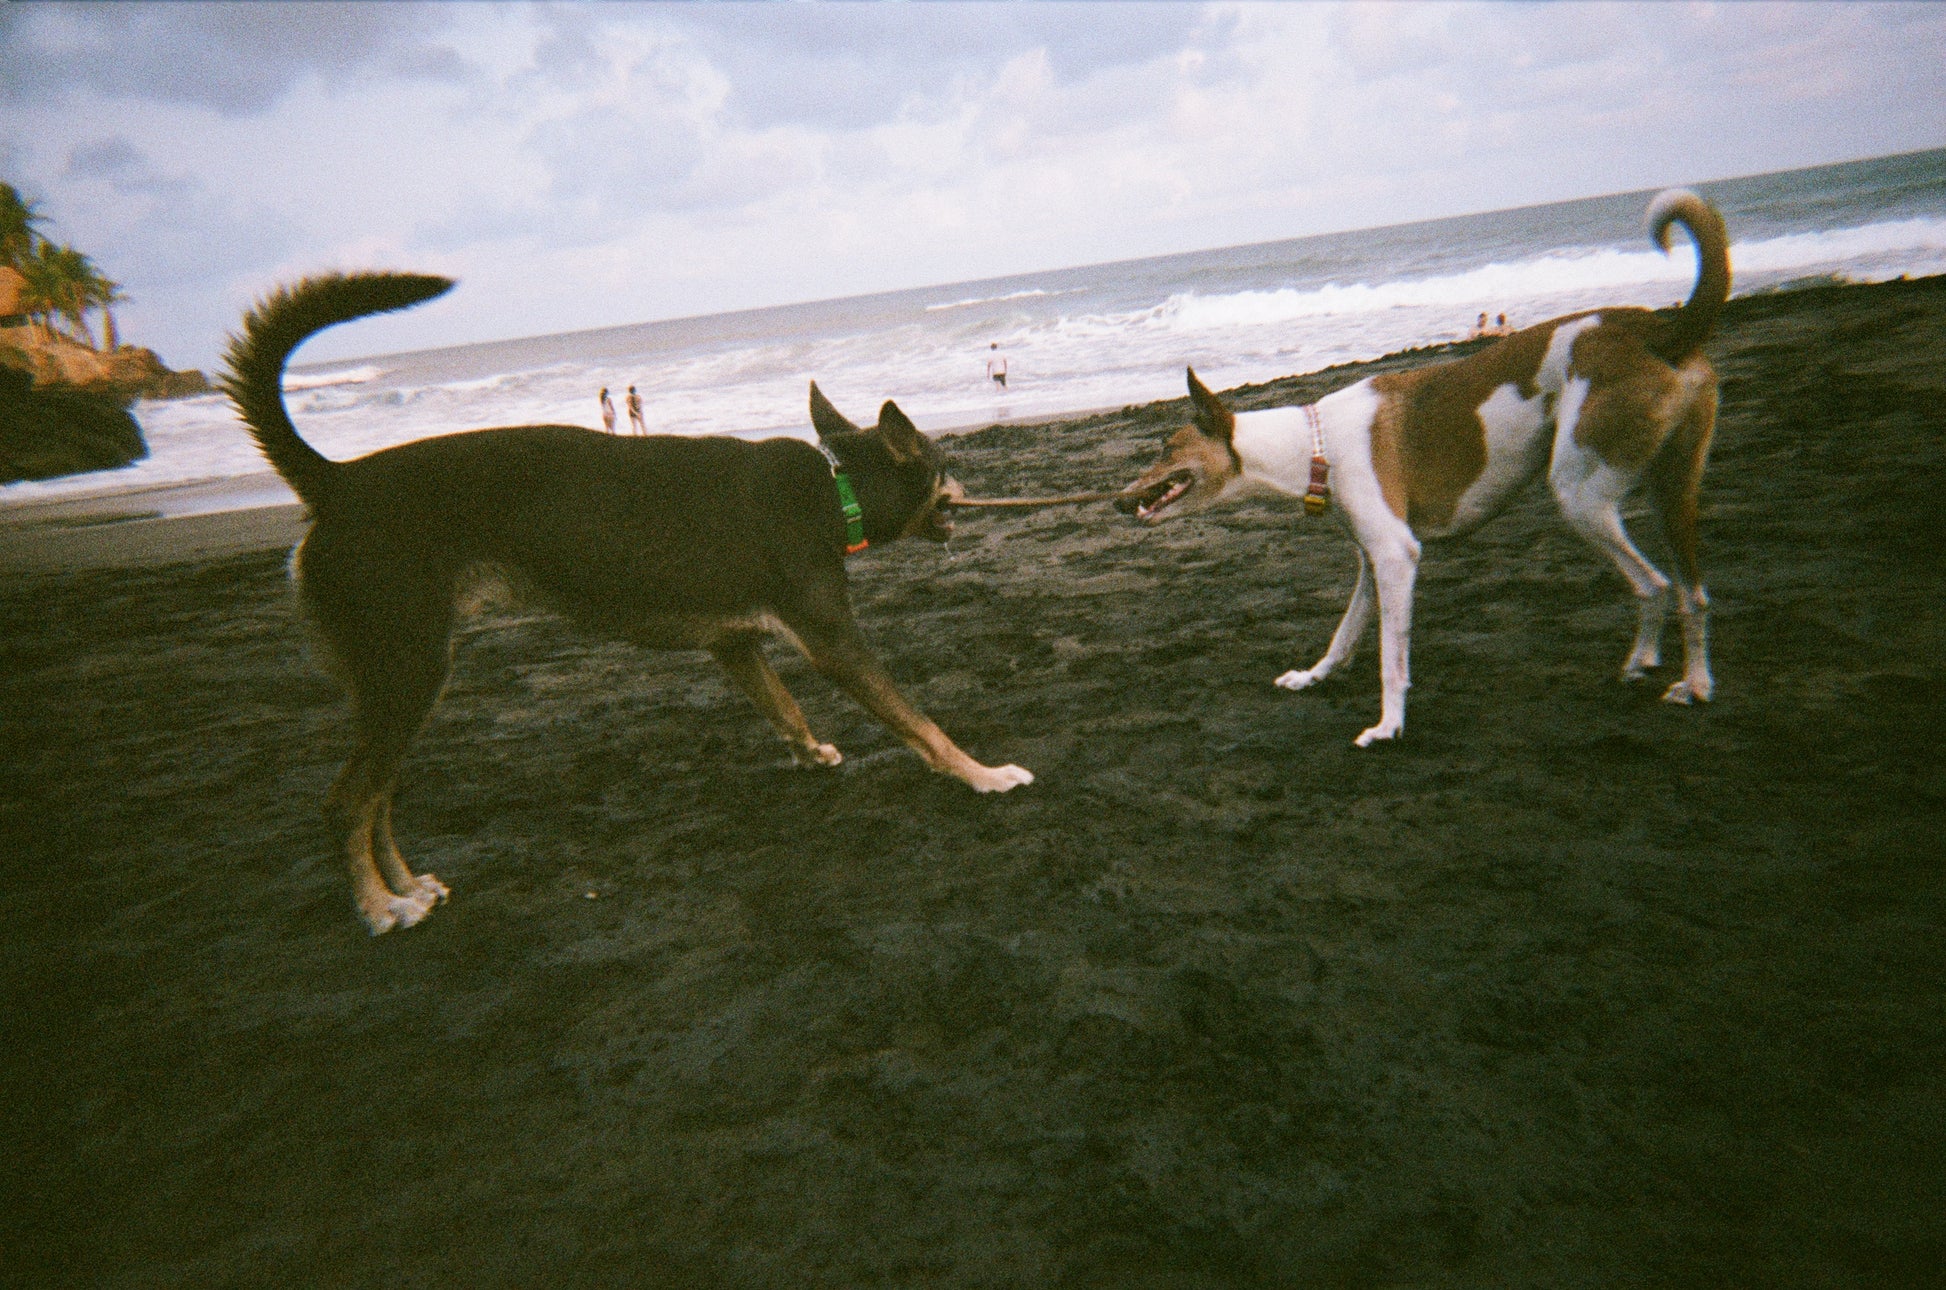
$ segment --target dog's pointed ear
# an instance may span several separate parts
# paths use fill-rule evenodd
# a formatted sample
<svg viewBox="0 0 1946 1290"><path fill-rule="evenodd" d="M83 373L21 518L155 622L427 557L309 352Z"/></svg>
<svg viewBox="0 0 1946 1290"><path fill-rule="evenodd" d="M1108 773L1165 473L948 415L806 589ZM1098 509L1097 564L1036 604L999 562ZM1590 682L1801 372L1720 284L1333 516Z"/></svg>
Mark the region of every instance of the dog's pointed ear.
<svg viewBox="0 0 1946 1290"><path fill-rule="evenodd" d="M927 440L907 415L892 400L887 400L880 410L876 432L896 461L903 463L921 460L925 457Z"/></svg>
<svg viewBox="0 0 1946 1290"><path fill-rule="evenodd" d="M1221 397L1207 388L1189 367L1187 371L1187 381L1195 425L1206 435L1227 443L1232 440L1235 426L1235 415Z"/></svg>
<svg viewBox="0 0 1946 1290"><path fill-rule="evenodd" d="M840 435L860 433L860 429L841 414L817 386L816 382L812 380L809 391L809 401L811 422L820 440Z"/></svg>

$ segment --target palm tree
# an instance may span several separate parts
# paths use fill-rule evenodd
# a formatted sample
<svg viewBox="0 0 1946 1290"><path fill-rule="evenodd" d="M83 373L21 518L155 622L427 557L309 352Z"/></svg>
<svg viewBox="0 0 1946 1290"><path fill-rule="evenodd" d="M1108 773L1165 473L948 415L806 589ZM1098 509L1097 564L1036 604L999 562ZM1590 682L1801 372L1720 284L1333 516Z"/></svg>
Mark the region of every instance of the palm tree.
<svg viewBox="0 0 1946 1290"><path fill-rule="evenodd" d="M104 284L110 291L116 286L101 273L90 257L65 243L52 252L58 264L62 284L60 304L60 312L90 349L98 349L88 318L89 313L98 305Z"/></svg>
<svg viewBox="0 0 1946 1290"><path fill-rule="evenodd" d="M0 182L0 265L20 269L33 252L40 239L34 227L44 220L34 203L23 198L17 189L9 183Z"/></svg>
<svg viewBox="0 0 1946 1290"><path fill-rule="evenodd" d="M119 284L106 277L87 255L66 244L54 245L34 228L45 221L34 202L24 199L14 186L0 181L0 266L11 267L22 276L18 308L39 324L45 337L64 335L98 349L87 316L97 308L104 314L106 346L112 350L119 347L119 337L111 306L127 299ZM56 317L66 321L72 332L64 332L55 326Z"/></svg>
<svg viewBox="0 0 1946 1290"><path fill-rule="evenodd" d="M17 269L25 279L21 295L21 309L39 322L44 334L50 339L59 336L76 339L72 332L64 332L53 324L57 317L69 322L92 349L93 340L86 327L82 285L93 274L93 266L86 256L71 247L42 241Z"/></svg>
<svg viewBox="0 0 1946 1290"><path fill-rule="evenodd" d="M41 331L45 338L51 341L55 337L52 321L60 291L57 268L54 263L38 253L38 247L35 252L22 257L15 266L21 277L19 308Z"/></svg>

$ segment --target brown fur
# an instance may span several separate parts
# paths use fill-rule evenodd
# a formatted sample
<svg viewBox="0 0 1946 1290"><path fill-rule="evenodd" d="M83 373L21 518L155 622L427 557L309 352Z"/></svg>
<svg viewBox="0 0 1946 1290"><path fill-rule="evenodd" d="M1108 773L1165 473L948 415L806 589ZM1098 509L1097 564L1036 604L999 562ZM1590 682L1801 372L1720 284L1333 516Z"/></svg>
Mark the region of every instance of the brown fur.
<svg viewBox="0 0 1946 1290"><path fill-rule="evenodd" d="M1660 664L1660 641L1672 583L1633 546L1619 508L1631 488L1647 484L1676 557L1675 605L1683 627L1684 675L1665 690L1664 699L1683 704L1710 700L1714 685L1707 662L1707 601L1697 557L1698 496L1718 401L1715 374L1700 349L1729 291L1728 239L1719 213L1691 192L1659 194L1650 207L1651 236L1666 249L1667 229L1680 222L1698 246L1699 272L1689 300L1671 316L1628 307L1578 313L1533 326L1457 361L1373 377L1368 385L1328 396L1298 418L1286 410L1260 412L1242 429L1222 401L1189 372L1193 421L1170 437L1160 460L1123 491L1116 505L1147 523L1199 509L1252 482L1316 504L1319 472L1355 483L1336 502L1363 552L1359 580L1327 653L1312 667L1276 678L1282 688L1303 689L1330 675L1354 649L1376 605L1380 620L1383 706L1379 722L1359 735L1361 747L1403 731L1412 598L1423 538L1456 536L1492 517L1522 486L1544 471L1569 525L1611 560L1638 597L1638 628L1622 672L1631 681ZM1312 436L1330 440L1336 423L1338 447L1329 451Z"/></svg>
<svg viewBox="0 0 1946 1290"><path fill-rule="evenodd" d="M1458 502L1484 470L1487 459L1486 432L1478 411L1494 390L1511 383L1525 399L1535 394L1534 378L1560 319L1520 331L1480 352L1453 363L1378 376L1372 383L1384 402L1372 431L1374 462L1389 507L1416 530L1441 528L1451 521Z"/></svg>
<svg viewBox="0 0 1946 1290"><path fill-rule="evenodd" d="M818 740L760 648L766 634L779 634L937 769L987 792L1031 782L1023 769L979 765L903 698L866 646L852 617L845 576L846 526L830 464L804 441L613 435L567 426L517 427L435 437L338 463L321 457L298 437L281 400L281 372L291 349L324 326L415 302L450 286L439 279L370 274L312 279L275 295L250 315L230 350L227 389L266 455L310 507L313 523L294 560L301 598L353 705L355 745L328 798L342 829L356 904L374 934L421 920L448 890L432 876L412 874L391 833L391 798L402 755L445 685L457 604L475 571L489 570L522 596L597 632L649 647L707 649L777 729L801 765L835 766L839 752ZM872 544L915 535L942 542L952 528L942 509L958 492L935 448L890 401L870 430L845 420L812 385L813 425L853 482Z"/></svg>

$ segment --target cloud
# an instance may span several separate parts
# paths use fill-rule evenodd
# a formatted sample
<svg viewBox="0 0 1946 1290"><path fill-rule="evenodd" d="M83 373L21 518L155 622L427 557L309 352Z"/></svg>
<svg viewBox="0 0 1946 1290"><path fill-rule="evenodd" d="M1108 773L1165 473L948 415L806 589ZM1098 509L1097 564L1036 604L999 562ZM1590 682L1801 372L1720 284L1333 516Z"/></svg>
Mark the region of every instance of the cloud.
<svg viewBox="0 0 1946 1290"><path fill-rule="evenodd" d="M307 3L10 5L0 8L0 102L95 94L106 98L191 104L229 115L262 112L280 99L294 85L312 76L339 83L358 73L441 78L460 74L459 62L433 38L447 21L439 6Z"/></svg>
<svg viewBox="0 0 1946 1290"><path fill-rule="evenodd" d="M0 5L0 159L17 182L199 357L211 355L238 308L271 281L320 268L370 264L450 272L465 280L465 308L414 310L345 342L410 346L563 330L1259 241L1925 147L1944 143L1946 5L1418 4L246 5Z"/></svg>
<svg viewBox="0 0 1946 1290"><path fill-rule="evenodd" d="M854 130L883 122L966 80L988 80L1024 53L1045 51L1051 75L1062 82L1080 81L1111 68L1142 65L1175 53L1208 18L1204 5L1142 4L1137 22L1093 4L1036 4L883 5L864 25L845 5L701 6L678 8L669 20L721 69L734 88L725 106L740 123L755 129L789 123L833 130Z"/></svg>

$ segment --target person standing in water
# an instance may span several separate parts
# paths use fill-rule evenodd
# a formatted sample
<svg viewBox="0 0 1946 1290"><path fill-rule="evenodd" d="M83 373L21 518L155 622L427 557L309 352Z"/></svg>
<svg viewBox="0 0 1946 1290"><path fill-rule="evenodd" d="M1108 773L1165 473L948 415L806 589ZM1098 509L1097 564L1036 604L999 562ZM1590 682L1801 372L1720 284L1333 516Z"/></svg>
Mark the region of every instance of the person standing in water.
<svg viewBox="0 0 1946 1290"><path fill-rule="evenodd" d="M643 416L641 399L633 385L628 388L625 404L632 432L639 435L646 435L647 431Z"/></svg>
<svg viewBox="0 0 1946 1290"><path fill-rule="evenodd" d="M611 400L609 390L604 386L600 392L599 398L602 422L605 430L611 434L615 431L616 417L616 412Z"/></svg>
<svg viewBox="0 0 1946 1290"><path fill-rule="evenodd" d="M990 342L990 354L986 367L987 375L997 388L1003 390L1007 389L1007 361L1005 356L999 354L997 342Z"/></svg>

